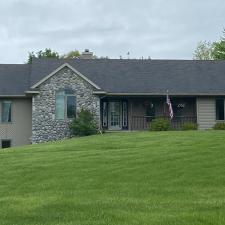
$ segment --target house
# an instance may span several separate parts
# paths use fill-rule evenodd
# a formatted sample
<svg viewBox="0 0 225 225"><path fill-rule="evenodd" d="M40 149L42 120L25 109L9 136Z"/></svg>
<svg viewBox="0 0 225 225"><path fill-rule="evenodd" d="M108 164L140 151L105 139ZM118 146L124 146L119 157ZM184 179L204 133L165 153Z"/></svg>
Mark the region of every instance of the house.
<svg viewBox="0 0 225 225"><path fill-rule="evenodd" d="M34 59L32 64L10 65L0 65L0 147L5 147L44 142L54 140L62 139L70 135L68 124L77 112L83 108L92 110L100 128L107 130L142 130L147 129L152 120L157 117L168 117L168 108L166 104L166 95L168 90L175 114L171 124L177 129L185 122L197 122L200 129L211 129L217 121L224 121L225 72L225 61L164 60L134 60L112 59L87 59L73 59L69 60L59 59Z"/></svg>

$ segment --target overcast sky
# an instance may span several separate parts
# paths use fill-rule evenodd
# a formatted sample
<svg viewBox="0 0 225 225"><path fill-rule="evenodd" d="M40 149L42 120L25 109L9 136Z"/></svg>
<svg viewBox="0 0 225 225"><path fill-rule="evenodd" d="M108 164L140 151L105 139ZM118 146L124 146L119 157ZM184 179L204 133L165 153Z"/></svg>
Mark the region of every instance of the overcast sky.
<svg viewBox="0 0 225 225"><path fill-rule="evenodd" d="M81 51L87 48L91 50L98 56L108 56L111 58L117 58L121 55L126 58L126 53L130 51L130 58L150 57L154 59L192 59L194 49L200 40L207 40L211 41L219 39L225 26L225 0L8 0L0 2L0 63L22 63L26 61L28 52L33 51L37 51L46 48L50 48L62 54L75 49Z"/></svg>

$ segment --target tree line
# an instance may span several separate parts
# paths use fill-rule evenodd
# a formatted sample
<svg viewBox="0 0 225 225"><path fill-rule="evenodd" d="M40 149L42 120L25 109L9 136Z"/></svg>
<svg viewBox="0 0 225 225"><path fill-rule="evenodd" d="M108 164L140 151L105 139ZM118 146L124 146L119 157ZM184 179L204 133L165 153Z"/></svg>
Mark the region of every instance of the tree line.
<svg viewBox="0 0 225 225"><path fill-rule="evenodd" d="M61 55L56 51L53 50L49 48L46 48L46 49L35 52L29 52L28 55L27 63L30 64L31 64L33 59L35 58L39 59L44 58L64 59L74 59L79 58L81 57L81 53L77 50L69 51L68 53ZM110 57L106 56L107 57L100 56L102 57L98 57L95 55L92 57L95 59L99 58L102 59L107 59Z"/></svg>

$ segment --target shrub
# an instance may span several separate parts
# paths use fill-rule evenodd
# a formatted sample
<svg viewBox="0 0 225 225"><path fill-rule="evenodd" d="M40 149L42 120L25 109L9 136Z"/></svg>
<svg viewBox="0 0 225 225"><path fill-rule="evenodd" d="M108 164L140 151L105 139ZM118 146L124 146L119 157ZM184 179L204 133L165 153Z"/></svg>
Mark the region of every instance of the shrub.
<svg viewBox="0 0 225 225"><path fill-rule="evenodd" d="M219 122L215 124L213 128L215 130L225 130L225 123L223 122Z"/></svg>
<svg viewBox="0 0 225 225"><path fill-rule="evenodd" d="M197 130L198 126L198 124L196 123L190 122L186 122L188 123L184 123L181 127L181 129L185 131L188 130Z"/></svg>
<svg viewBox="0 0 225 225"><path fill-rule="evenodd" d="M94 117L92 113L88 110L82 109L77 115L77 116L72 122L70 125L70 128L73 135L80 136L86 136L96 134L98 131L97 125L94 119Z"/></svg>
<svg viewBox="0 0 225 225"><path fill-rule="evenodd" d="M152 121L150 124L150 130L153 131L165 131L172 130L171 123L169 119L162 118L158 118L153 120Z"/></svg>

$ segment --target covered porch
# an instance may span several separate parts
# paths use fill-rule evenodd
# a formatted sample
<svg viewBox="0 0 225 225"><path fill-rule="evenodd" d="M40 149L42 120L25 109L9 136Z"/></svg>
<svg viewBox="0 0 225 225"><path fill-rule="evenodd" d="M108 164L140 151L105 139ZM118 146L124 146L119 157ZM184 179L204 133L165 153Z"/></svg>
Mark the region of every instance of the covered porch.
<svg viewBox="0 0 225 225"><path fill-rule="evenodd" d="M101 99L101 123L102 129L107 130L148 130L151 125L151 121L156 118L169 118L169 114L168 107L166 103L166 96L161 96L157 97L153 96L128 97L120 96L115 97L105 97ZM172 127L179 130L184 123L190 122L197 123L196 97L174 97L170 97L174 112L174 116L171 122Z"/></svg>

